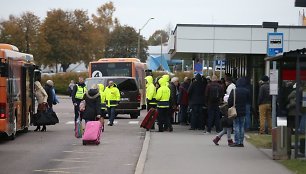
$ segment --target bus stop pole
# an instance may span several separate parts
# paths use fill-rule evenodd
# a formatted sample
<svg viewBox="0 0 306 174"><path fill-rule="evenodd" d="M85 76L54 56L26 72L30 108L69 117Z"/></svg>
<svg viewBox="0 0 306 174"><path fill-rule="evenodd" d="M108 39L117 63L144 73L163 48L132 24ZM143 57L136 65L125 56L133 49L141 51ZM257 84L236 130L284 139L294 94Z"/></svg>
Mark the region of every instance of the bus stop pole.
<svg viewBox="0 0 306 174"><path fill-rule="evenodd" d="M276 112L276 95L272 95L272 128L273 128L277 127ZM275 73L276 69L276 61L273 61L273 70ZM277 28L275 26L274 31L275 34L277 32Z"/></svg>
<svg viewBox="0 0 306 174"><path fill-rule="evenodd" d="M272 128L273 128L277 127L276 120L276 95L272 95ZM276 61L273 61L273 70L275 73L276 67Z"/></svg>

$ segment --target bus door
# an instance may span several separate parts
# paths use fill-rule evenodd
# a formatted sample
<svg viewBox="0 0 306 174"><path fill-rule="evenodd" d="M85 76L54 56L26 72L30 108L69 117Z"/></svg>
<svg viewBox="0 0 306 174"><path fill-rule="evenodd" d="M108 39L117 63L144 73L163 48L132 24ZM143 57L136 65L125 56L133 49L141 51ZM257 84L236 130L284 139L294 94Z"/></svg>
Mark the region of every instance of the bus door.
<svg viewBox="0 0 306 174"><path fill-rule="evenodd" d="M29 125L29 119L32 114L33 109L32 108L33 91L34 93L33 86L34 84L32 79L35 78L33 76L34 67L30 64L25 64L21 67L22 69L22 71L20 79L21 79L21 104L22 108L21 119L21 126L24 127L28 127Z"/></svg>
<svg viewBox="0 0 306 174"><path fill-rule="evenodd" d="M21 93L20 88L20 77L21 69L19 64L18 66L18 62L10 59L8 59L8 82L7 89L8 97L7 101L8 105L8 118L9 126L8 135L15 134L17 130L19 124L21 124L21 120L19 120L18 115L21 114L20 101L20 97Z"/></svg>

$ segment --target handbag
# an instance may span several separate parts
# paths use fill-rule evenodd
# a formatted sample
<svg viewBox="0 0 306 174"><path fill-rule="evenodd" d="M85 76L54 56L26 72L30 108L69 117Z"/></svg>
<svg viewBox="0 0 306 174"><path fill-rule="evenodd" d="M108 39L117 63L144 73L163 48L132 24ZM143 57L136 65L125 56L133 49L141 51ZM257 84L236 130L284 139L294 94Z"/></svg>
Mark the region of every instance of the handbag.
<svg viewBox="0 0 306 174"><path fill-rule="evenodd" d="M35 126L44 125L56 125L54 124L59 123L59 120L56 114L53 110L49 109L46 109L48 110L43 112L39 112L33 115L35 115L35 120L34 124Z"/></svg>
<svg viewBox="0 0 306 174"><path fill-rule="evenodd" d="M233 92L234 98L234 102L233 106L228 109L228 118L233 119L237 116L237 113L235 105L236 101L236 94L235 89L233 89L234 91L233 90L234 94Z"/></svg>

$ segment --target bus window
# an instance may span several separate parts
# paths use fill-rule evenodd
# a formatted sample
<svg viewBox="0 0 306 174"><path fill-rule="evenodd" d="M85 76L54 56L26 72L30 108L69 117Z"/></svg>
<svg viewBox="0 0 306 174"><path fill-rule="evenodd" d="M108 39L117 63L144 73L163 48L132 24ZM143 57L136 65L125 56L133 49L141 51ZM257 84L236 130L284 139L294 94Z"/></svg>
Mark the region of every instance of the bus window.
<svg viewBox="0 0 306 174"><path fill-rule="evenodd" d="M102 73L102 76L126 76L128 77L132 76L132 72L131 69L132 63L130 62L124 62L120 63L93 63L91 68L92 72L99 71Z"/></svg>
<svg viewBox="0 0 306 174"><path fill-rule="evenodd" d="M0 77L7 77L8 75L8 65L3 63L0 63Z"/></svg>

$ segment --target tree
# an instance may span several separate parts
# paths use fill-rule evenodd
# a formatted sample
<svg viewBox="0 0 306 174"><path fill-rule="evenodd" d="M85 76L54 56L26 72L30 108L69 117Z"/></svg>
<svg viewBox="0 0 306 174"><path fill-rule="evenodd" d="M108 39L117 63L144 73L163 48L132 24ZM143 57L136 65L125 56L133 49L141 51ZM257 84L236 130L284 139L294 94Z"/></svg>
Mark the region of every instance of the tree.
<svg viewBox="0 0 306 174"><path fill-rule="evenodd" d="M47 45L47 49L43 50L42 55L45 55L43 62L44 65L52 66L56 65L56 72L57 70L57 65L60 64L64 72L68 69L69 65L81 61L89 61L92 57L92 47L93 37L87 35L93 30L93 26L90 22L86 11L79 10L71 11L64 11L60 9L54 9L48 13L46 18L43 23L41 29L41 41Z"/></svg>
<svg viewBox="0 0 306 174"><path fill-rule="evenodd" d="M97 9L97 15L92 14L92 20L96 29L95 32L96 33L95 37L98 42L100 47L98 48L99 52L97 56L101 57L105 57L104 52L106 45L109 39L110 30L113 28L114 24L115 22L115 24L119 23L118 19L114 19L113 14L115 11L116 10L114 6L113 2L109 2L102 5L102 6Z"/></svg>
<svg viewBox="0 0 306 174"><path fill-rule="evenodd" d="M16 47L20 49L22 47L24 40L21 39L23 38L22 36L23 34L21 29L18 23L18 20L16 16L10 15L8 20L6 21L1 22L0 27L0 41L3 43L7 43L15 45Z"/></svg>
<svg viewBox="0 0 306 174"><path fill-rule="evenodd" d="M117 25L114 29L110 34L110 38L106 46L106 50L105 53L106 57L117 57L132 58L137 57L138 36L138 34L134 28L126 25L124 26ZM146 53L148 48L145 40L141 39L141 62L145 62L147 55Z"/></svg>
<svg viewBox="0 0 306 174"><path fill-rule="evenodd" d="M34 59L38 58L38 52L40 45L38 44L38 40L39 28L41 23L39 17L35 16L32 12L26 12L21 15L21 17L16 17L12 15L10 15L9 20L5 21L3 21L0 25L0 41L4 43L8 43L16 46L19 50L21 52L29 53L34 55Z"/></svg>
<svg viewBox="0 0 306 174"><path fill-rule="evenodd" d="M148 44L151 46L161 45L161 41L163 43L167 42L169 38L169 34L166 31L162 30L156 30L153 34L153 35L149 37Z"/></svg>

